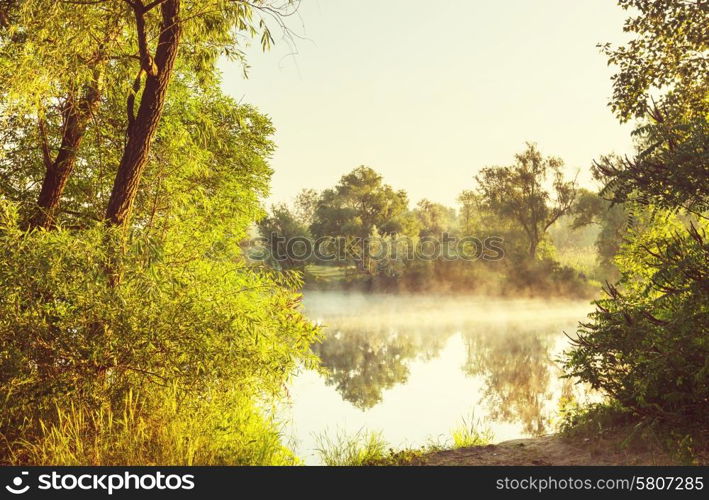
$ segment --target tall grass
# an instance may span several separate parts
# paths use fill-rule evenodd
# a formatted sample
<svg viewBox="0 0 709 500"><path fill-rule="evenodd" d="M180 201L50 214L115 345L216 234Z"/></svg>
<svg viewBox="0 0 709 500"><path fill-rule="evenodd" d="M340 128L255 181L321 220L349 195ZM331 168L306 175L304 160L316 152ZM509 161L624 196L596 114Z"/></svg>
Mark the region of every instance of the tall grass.
<svg viewBox="0 0 709 500"><path fill-rule="evenodd" d="M108 406L92 410L71 405L67 408L57 408L55 419L39 422L35 432L11 444L11 464L16 465L220 465L290 465L298 463L297 458L281 444L281 436L275 423L267 418L249 401L235 394L213 395L197 404L188 404L174 391L169 391L161 397L159 405L149 404L130 393L126 396L120 411L113 410Z"/></svg>
<svg viewBox="0 0 709 500"><path fill-rule="evenodd" d="M370 465L382 461L386 458L388 445L383 439L380 433L361 430L354 434L347 434L339 430L333 438L326 433L320 434L317 438L317 452L323 464L330 466L357 466Z"/></svg>
<svg viewBox="0 0 709 500"><path fill-rule="evenodd" d="M327 433L320 434L317 438L317 446L316 451L324 465L331 466L374 466L415 465L425 463L425 455L452 447L459 448L487 445L493 438L493 433L472 416L462 419L461 425L452 430L449 439L445 439L445 443L429 439L428 444L418 448L406 448L395 450L383 438L381 433L361 430L353 434L348 434L343 431L339 431L332 437Z"/></svg>
<svg viewBox="0 0 709 500"><path fill-rule="evenodd" d="M487 445L493 440L494 436L490 429L481 425L483 424L472 415L466 419L464 416L460 425L451 431L451 436L453 443L453 448L463 448Z"/></svg>

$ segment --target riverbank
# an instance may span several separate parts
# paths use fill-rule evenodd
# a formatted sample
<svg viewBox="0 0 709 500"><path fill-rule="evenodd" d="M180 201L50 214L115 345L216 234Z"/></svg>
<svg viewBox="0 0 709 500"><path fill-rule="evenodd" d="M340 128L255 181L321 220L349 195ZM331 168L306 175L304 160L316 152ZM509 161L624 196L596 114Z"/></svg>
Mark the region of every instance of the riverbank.
<svg viewBox="0 0 709 500"><path fill-rule="evenodd" d="M462 435L453 434L453 442L446 447L434 444L418 449L393 449L375 433L363 433L346 440L341 438L336 442L328 442L322 457L325 465L368 466L688 466L709 466L709 431L700 427L679 429L639 422L604 428L602 422L596 419L556 433L538 437L509 440L491 444L485 435L469 430ZM588 428L592 423L595 429Z"/></svg>
<svg viewBox="0 0 709 500"><path fill-rule="evenodd" d="M653 449L641 450L621 447L617 440L593 440L589 438L567 438L557 434L537 438L519 439L489 445L438 451L423 455L416 465L435 466L586 466L590 465L601 466L645 465L687 465L678 457L674 457L663 450Z"/></svg>
<svg viewBox="0 0 709 500"><path fill-rule="evenodd" d="M638 422L609 426L598 418L590 418L573 427L567 427L565 431L540 437L505 441L500 443L425 452L411 465L438 466L649 466L709 465L709 440L708 431L700 426L682 431L665 426L653 426Z"/></svg>

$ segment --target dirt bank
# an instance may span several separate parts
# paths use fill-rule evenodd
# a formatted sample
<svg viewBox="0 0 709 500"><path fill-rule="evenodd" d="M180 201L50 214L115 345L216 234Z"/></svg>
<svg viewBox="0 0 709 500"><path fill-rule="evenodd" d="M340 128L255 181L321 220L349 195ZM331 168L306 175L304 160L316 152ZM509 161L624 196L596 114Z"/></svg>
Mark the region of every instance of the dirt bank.
<svg viewBox="0 0 709 500"><path fill-rule="evenodd" d="M557 434L538 438L513 440L491 445L435 452L425 455L421 460L421 465L442 466L497 465L522 466L541 465L617 465L683 465L677 459L658 449L635 449L620 446L617 439L596 439L582 438L574 439L562 437Z"/></svg>

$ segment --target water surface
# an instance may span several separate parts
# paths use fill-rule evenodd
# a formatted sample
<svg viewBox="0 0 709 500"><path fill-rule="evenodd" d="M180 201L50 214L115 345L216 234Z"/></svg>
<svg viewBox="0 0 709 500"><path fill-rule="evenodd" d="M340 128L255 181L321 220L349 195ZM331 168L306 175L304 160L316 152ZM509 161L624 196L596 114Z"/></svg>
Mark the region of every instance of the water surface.
<svg viewBox="0 0 709 500"><path fill-rule="evenodd" d="M442 442L450 438L450 430L474 418L480 426L492 431L495 441L540 435L553 431L558 421L559 402L563 398L585 399L584 389L561 377L556 359L569 345L563 331L572 333L593 307L586 301L493 299L476 297L415 296L350 294L338 292L307 292L304 299L306 315L324 326L325 338L311 348L321 359L325 374L307 370L300 371L289 387L290 397L286 413L289 433L297 453L309 463L317 463L317 435L326 432L332 436L339 432L352 434L364 429L381 432L384 438L396 447L425 445L432 440Z"/></svg>

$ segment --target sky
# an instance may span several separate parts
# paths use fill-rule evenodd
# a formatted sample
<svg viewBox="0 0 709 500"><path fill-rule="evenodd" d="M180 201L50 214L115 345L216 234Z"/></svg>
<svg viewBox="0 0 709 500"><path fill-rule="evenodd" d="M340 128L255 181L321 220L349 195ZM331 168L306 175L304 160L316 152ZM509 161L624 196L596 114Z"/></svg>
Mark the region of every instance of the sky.
<svg viewBox="0 0 709 500"><path fill-rule="evenodd" d="M302 0L297 16L288 18L288 27L300 37L291 42L277 35L275 48L263 54L257 44L247 49L249 76L246 80L238 63L223 62L224 90L241 102L252 104L271 117L277 130L274 139L278 148L271 161L274 172L269 203L291 201L302 188L324 189L335 185L340 177L361 164L375 168L395 189L406 189L413 204L423 198L453 206L460 191L475 188L474 175L484 166L509 165L528 140L537 143L542 153L563 158L569 177L578 174L580 184L591 187L590 165L603 153L631 153L630 125L620 125L608 107L612 72L596 45L601 42L621 43L626 37L621 28L627 14L612 0Z"/></svg>

